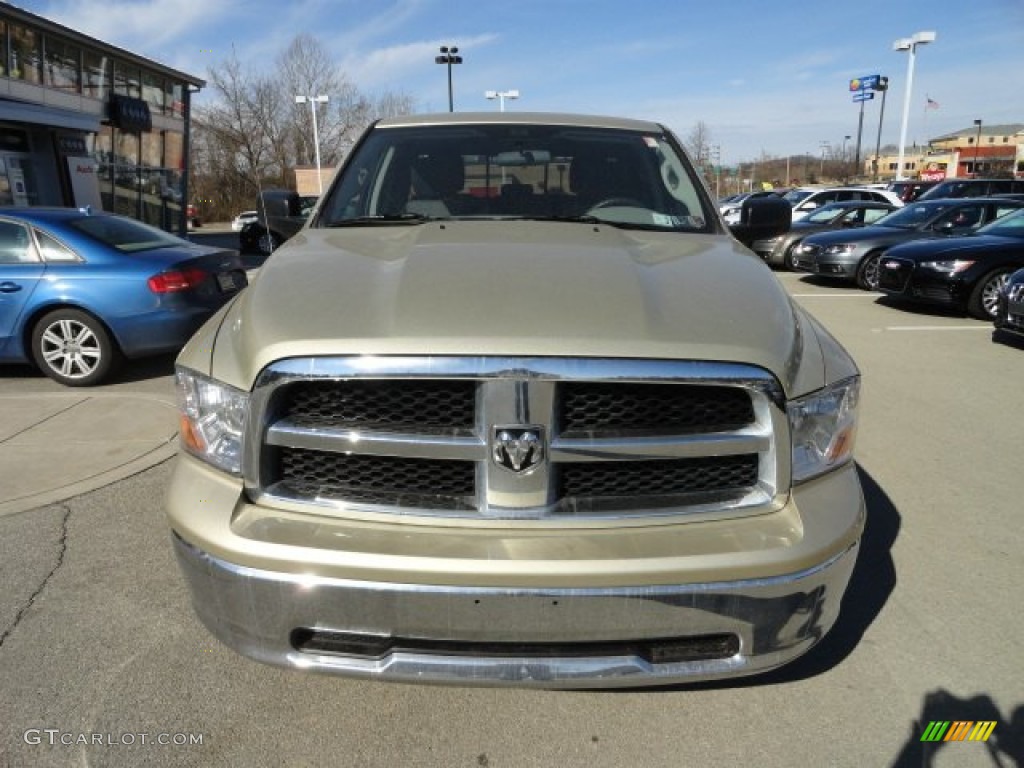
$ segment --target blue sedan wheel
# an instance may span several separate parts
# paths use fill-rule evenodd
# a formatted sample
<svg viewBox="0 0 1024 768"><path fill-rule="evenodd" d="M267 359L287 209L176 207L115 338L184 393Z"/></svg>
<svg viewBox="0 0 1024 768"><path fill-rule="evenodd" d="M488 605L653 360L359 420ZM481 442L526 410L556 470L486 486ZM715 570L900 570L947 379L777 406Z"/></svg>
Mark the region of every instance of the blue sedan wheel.
<svg viewBox="0 0 1024 768"><path fill-rule="evenodd" d="M83 311L72 309L62 309L46 314L36 325L32 334L32 352L36 363L45 375L67 386L87 386L99 383L113 370L120 357L120 353L103 324L94 317Z"/></svg>

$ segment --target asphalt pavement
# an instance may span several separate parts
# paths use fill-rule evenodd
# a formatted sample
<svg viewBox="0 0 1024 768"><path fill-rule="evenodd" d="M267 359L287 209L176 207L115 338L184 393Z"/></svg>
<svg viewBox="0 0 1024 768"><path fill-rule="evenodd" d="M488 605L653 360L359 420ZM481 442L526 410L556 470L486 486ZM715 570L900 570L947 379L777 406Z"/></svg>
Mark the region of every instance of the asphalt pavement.
<svg viewBox="0 0 1024 768"><path fill-rule="evenodd" d="M132 391L131 382L111 390L104 388L67 389L42 380L32 393L0 386L0 517L63 501L135 475L172 457L177 447L177 418L173 393L167 386L152 392ZM199 243L237 249L237 236L226 223L213 223L189 233L189 238ZM136 366L129 379L162 366L156 373L170 372L168 358ZM14 380L31 377L31 372L14 370ZM253 257L248 257L247 266L257 267Z"/></svg>
<svg viewBox="0 0 1024 768"><path fill-rule="evenodd" d="M135 365L107 386L71 391L28 370L4 371L0 378L0 501L0 604L0 766L198 766L277 765L620 768L737 765L968 768L1024 767L1024 676L1020 648L1024 619L1014 607L1024 579L1018 415L1024 346L992 343L990 325L953 315L895 308L866 293L781 272L782 283L853 352L865 375L857 456L869 514L862 549L836 628L810 654L778 671L747 680L650 690L573 692L395 685L279 670L242 658L217 643L196 619L174 557L162 507L176 444L172 358ZM987 743L922 743L921 736L932 721L984 721L997 723Z"/></svg>

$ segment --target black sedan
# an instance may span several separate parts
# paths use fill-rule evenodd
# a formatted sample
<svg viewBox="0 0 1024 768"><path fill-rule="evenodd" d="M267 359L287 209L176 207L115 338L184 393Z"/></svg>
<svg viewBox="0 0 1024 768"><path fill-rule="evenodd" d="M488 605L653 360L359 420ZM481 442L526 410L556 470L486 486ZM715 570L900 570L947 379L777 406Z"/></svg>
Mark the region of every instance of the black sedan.
<svg viewBox="0 0 1024 768"><path fill-rule="evenodd" d="M797 269L833 278L854 281L864 290L872 290L878 287L879 272L878 267L881 258L892 246L924 238L942 238L967 234L992 221L1024 206L1024 201L987 197L979 198L945 199L915 202L889 214L874 225L858 229L819 233L808 236L794 254Z"/></svg>
<svg viewBox="0 0 1024 768"><path fill-rule="evenodd" d="M788 232L774 238L755 240L752 245L752 250L773 267L788 266L795 269L794 253L796 248L808 235L822 231L855 228L873 224L898 207L890 204L866 200L853 200L832 203L816 210L803 219L793 222Z"/></svg>
<svg viewBox="0 0 1024 768"><path fill-rule="evenodd" d="M1024 337L1024 268L1011 275L998 298L996 316L994 322L997 333L1005 331Z"/></svg>
<svg viewBox="0 0 1024 768"><path fill-rule="evenodd" d="M1024 210L1020 210L990 224L969 236L913 243L890 248L880 262L879 290L894 298L958 308L979 319L995 320L1000 295L1013 272L1024 267Z"/></svg>

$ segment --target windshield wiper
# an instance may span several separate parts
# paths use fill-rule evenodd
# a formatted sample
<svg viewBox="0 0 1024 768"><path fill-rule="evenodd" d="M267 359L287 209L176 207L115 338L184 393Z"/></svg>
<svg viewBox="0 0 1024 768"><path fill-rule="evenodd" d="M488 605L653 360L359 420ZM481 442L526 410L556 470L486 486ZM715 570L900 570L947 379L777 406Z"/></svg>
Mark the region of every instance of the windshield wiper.
<svg viewBox="0 0 1024 768"><path fill-rule="evenodd" d="M431 218L419 213L401 213L399 214L378 214L334 221L326 225L331 228L336 228L352 226L365 226L399 224L418 224L428 222Z"/></svg>

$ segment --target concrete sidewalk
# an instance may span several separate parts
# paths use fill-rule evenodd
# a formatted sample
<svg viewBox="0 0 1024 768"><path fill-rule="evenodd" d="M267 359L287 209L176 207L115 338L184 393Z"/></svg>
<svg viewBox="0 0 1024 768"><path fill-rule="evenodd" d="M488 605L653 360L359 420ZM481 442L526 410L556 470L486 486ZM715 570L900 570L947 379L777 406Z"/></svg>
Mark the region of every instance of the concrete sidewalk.
<svg viewBox="0 0 1024 768"><path fill-rule="evenodd" d="M0 517L64 500L91 491L142 471L173 456L177 447L177 416L174 398L158 395L72 390L65 393L16 394L0 395Z"/></svg>

